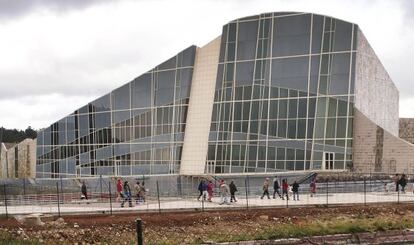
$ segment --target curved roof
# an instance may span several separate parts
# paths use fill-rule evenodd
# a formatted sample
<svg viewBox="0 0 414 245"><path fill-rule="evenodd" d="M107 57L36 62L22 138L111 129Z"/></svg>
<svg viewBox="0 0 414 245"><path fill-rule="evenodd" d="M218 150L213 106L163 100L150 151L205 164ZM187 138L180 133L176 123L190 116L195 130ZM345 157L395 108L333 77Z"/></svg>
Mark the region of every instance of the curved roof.
<svg viewBox="0 0 414 245"><path fill-rule="evenodd" d="M342 19L341 19L327 15L318 14L309 12L305 12L285 11L281 11L279 12L271 12L263 13L255 15L248 16L239 18L233 20L226 24L233 23L239 21L246 21L258 19L259 17L264 18L268 17L269 19L273 14L273 17L278 17L291 16L298 15L309 14L326 17L332 18L338 20L349 23L350 24L356 24Z"/></svg>

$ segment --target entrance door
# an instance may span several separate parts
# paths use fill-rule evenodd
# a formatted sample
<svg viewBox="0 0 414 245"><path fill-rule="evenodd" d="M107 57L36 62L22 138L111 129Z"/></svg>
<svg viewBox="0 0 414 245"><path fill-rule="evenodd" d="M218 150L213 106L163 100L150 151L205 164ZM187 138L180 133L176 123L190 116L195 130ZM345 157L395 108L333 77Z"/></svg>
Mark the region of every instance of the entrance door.
<svg viewBox="0 0 414 245"><path fill-rule="evenodd" d="M214 168L215 162L213 161L207 161L206 168L206 172L207 174L211 174L214 173Z"/></svg>
<svg viewBox="0 0 414 245"><path fill-rule="evenodd" d="M326 170L330 170L334 169L334 153L332 152L325 152L324 155L324 169Z"/></svg>
<svg viewBox="0 0 414 245"><path fill-rule="evenodd" d="M121 164L120 160L114 160L114 175L117 176L120 174L120 162Z"/></svg>
<svg viewBox="0 0 414 245"><path fill-rule="evenodd" d="M81 170L80 166L76 166L76 177L79 178L81 177Z"/></svg>

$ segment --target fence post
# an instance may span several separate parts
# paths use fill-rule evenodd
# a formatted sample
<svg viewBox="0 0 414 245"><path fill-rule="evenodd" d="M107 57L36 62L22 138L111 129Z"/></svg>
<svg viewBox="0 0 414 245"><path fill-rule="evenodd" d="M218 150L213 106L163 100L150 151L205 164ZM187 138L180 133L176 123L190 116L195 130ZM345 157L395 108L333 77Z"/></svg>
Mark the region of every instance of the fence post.
<svg viewBox="0 0 414 245"><path fill-rule="evenodd" d="M204 193L203 193L203 195L202 195L202 209L201 208L202 212L204 212ZM204 191L203 191L204 192Z"/></svg>
<svg viewBox="0 0 414 245"><path fill-rule="evenodd" d="M161 213L160 200L159 186L158 179L156 182L157 191L157 195L158 203L159 213Z"/></svg>
<svg viewBox="0 0 414 245"><path fill-rule="evenodd" d="M100 175L100 198L102 202L103 195L102 182L102 175Z"/></svg>
<svg viewBox="0 0 414 245"><path fill-rule="evenodd" d="M399 186L397 187L398 189L397 200L397 204L400 204L400 190ZM398 185L398 181L397 184Z"/></svg>
<svg viewBox="0 0 414 245"><path fill-rule="evenodd" d="M59 184L60 183L56 182L57 199L58 209L58 214L59 218L61 216L60 211L60 201L59 194L60 196L59 189Z"/></svg>
<svg viewBox="0 0 414 245"><path fill-rule="evenodd" d="M111 190L111 183L109 180L108 185L109 196L110 208L110 213L112 216L112 205Z"/></svg>
<svg viewBox="0 0 414 245"><path fill-rule="evenodd" d="M137 240L137 244L139 245L143 245L143 235L142 220L139 218L137 218L136 220L136 224Z"/></svg>
<svg viewBox="0 0 414 245"><path fill-rule="evenodd" d="M249 184L248 186L248 180L249 176L247 175L245 179L245 188L246 204L246 208L249 209L249 205L248 194L248 190L249 192L248 188Z"/></svg>
<svg viewBox="0 0 414 245"><path fill-rule="evenodd" d="M338 193L337 189L337 185L339 181L339 173L337 173L337 178L334 183L335 183L334 193L338 194L336 193Z"/></svg>
<svg viewBox="0 0 414 245"><path fill-rule="evenodd" d="M64 196L63 187L63 183L62 176L60 176L60 192L62 196L62 204L64 204Z"/></svg>
<svg viewBox="0 0 414 245"><path fill-rule="evenodd" d="M329 188L329 180L327 180L326 185L326 206L328 207L329 202L328 202Z"/></svg>
<svg viewBox="0 0 414 245"><path fill-rule="evenodd" d="M4 194L4 198L5 208L6 218L8 218L8 210L7 201L7 197L6 184L4 184L3 187Z"/></svg>
<svg viewBox="0 0 414 245"><path fill-rule="evenodd" d="M24 198L23 196L24 200L26 196L26 182L24 177L23 179L23 194Z"/></svg>
<svg viewBox="0 0 414 245"><path fill-rule="evenodd" d="M286 208L289 208L289 192L288 190L286 197ZM283 197L283 194L282 195Z"/></svg>
<svg viewBox="0 0 414 245"><path fill-rule="evenodd" d="M364 176L364 205L366 205L366 179Z"/></svg>

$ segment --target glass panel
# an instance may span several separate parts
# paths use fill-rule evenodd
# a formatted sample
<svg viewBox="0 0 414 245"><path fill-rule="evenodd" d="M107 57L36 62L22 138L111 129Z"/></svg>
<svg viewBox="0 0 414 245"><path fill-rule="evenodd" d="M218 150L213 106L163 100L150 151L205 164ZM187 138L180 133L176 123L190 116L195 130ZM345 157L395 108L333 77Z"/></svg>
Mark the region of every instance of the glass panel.
<svg viewBox="0 0 414 245"><path fill-rule="evenodd" d="M273 59L272 64L272 80L271 82L272 86L277 86L296 89L304 91L307 91L308 87L308 73L309 57L296 57L294 58Z"/></svg>
<svg viewBox="0 0 414 245"><path fill-rule="evenodd" d="M275 28L273 39L273 56L283 56L305 54L309 54L309 47L310 25L310 14L305 15L289 16L287 17L275 18Z"/></svg>

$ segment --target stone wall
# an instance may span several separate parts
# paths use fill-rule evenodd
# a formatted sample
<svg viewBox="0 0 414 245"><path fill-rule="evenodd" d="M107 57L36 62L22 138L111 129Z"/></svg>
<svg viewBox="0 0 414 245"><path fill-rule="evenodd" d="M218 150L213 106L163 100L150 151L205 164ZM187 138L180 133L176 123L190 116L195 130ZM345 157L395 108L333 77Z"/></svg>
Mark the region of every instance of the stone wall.
<svg viewBox="0 0 414 245"><path fill-rule="evenodd" d="M411 143L414 143L414 118L400 118L399 123L399 137Z"/></svg>
<svg viewBox="0 0 414 245"><path fill-rule="evenodd" d="M182 155L180 171L180 175L199 175L204 174L205 168L205 163L208 147L208 138L210 130L211 120L214 101L214 96L220 47L221 36L202 47L197 50L194 71L192 80L189 106L187 116L183 150Z"/></svg>
<svg viewBox="0 0 414 245"><path fill-rule="evenodd" d="M359 111L355 110L354 127L353 162L353 166L355 171L368 173L373 172L380 172L392 174L395 173L399 173L414 174L414 144L395 136L389 132L376 125L373 121Z"/></svg>
<svg viewBox="0 0 414 245"><path fill-rule="evenodd" d="M359 29L358 34L356 62L355 87L355 107L361 112L378 125L395 136L398 136L399 120L399 92L385 69L376 55L374 51L361 31Z"/></svg>
<svg viewBox="0 0 414 245"><path fill-rule="evenodd" d="M6 146L2 143L0 143L0 178L7 178L7 150Z"/></svg>
<svg viewBox="0 0 414 245"><path fill-rule="evenodd" d="M7 150L7 158L8 174L7 178L35 178L36 152L36 140L30 139L26 139L18 144ZM16 170L16 151L17 153L17 173Z"/></svg>

